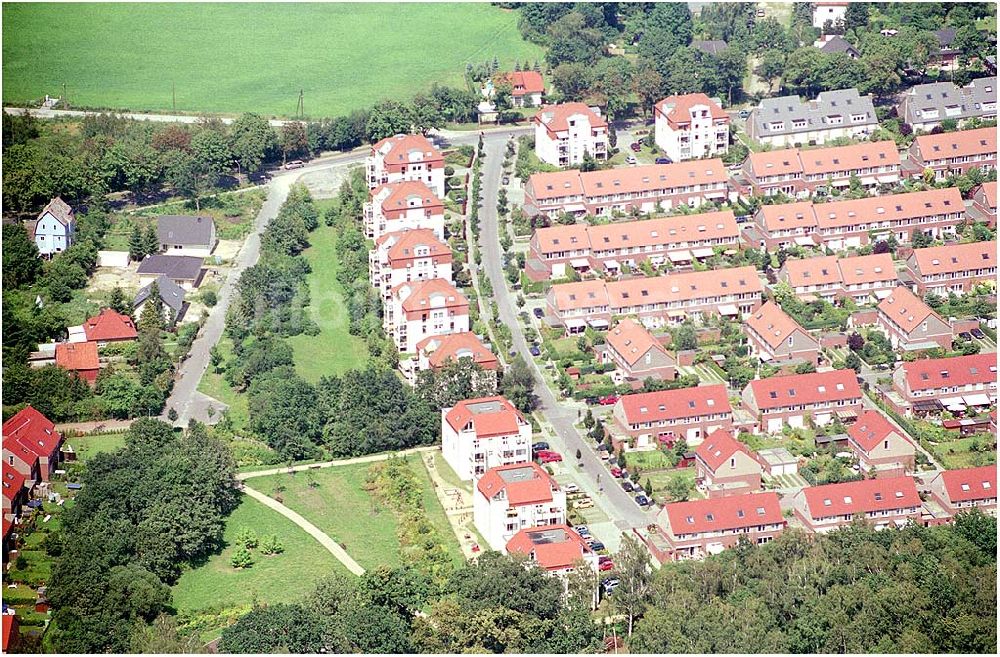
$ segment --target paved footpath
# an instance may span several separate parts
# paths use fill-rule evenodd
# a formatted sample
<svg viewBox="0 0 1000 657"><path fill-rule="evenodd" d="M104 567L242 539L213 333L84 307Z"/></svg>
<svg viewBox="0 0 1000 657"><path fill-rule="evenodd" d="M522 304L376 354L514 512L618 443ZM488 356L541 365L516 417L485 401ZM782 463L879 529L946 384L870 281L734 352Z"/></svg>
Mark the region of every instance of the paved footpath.
<svg viewBox="0 0 1000 657"><path fill-rule="evenodd" d="M434 489L463 553L466 560L470 560L489 547L486 545L480 545L471 527L473 520L472 495L467 491L449 484L442 478L437 469L432 454L425 452L422 456L425 467L434 485ZM474 545L479 545L479 553L473 550Z"/></svg>
<svg viewBox="0 0 1000 657"><path fill-rule="evenodd" d="M265 470L237 473L236 478L241 480L278 474L285 474L310 470L382 461L394 456L401 457L411 454L438 451L438 446L423 446L397 452L387 452L359 457L317 463L305 464L289 467L287 466Z"/></svg>

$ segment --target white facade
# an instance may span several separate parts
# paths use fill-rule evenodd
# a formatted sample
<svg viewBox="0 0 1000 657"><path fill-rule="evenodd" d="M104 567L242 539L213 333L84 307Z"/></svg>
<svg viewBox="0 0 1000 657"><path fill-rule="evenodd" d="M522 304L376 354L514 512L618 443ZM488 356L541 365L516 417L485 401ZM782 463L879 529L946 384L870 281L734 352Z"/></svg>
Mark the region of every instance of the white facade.
<svg viewBox="0 0 1000 657"><path fill-rule="evenodd" d="M473 509L475 526L491 548L503 552L508 541L521 529L566 523L566 494L548 474L533 462L509 469L491 470L480 479L474 492ZM536 477L541 480L524 483L516 481L502 482L501 478L509 474L519 474ZM548 499L532 497L529 491L517 490L523 488L548 488ZM491 492L484 491L483 482L494 479L503 486Z"/></svg>
<svg viewBox="0 0 1000 657"><path fill-rule="evenodd" d="M817 2L813 4L813 26L822 30L827 20L836 25L838 21L843 22L845 18L848 2Z"/></svg>
<svg viewBox="0 0 1000 657"><path fill-rule="evenodd" d="M414 186L412 190L402 190L392 185L384 185L374 191L370 201L364 205L363 215L366 237L376 241L385 234L423 228L431 230L439 240L443 240L445 220L443 203L436 198L430 202L420 192L420 186ZM399 198L401 205L392 205L393 200Z"/></svg>
<svg viewBox="0 0 1000 657"><path fill-rule="evenodd" d="M402 353L415 353L419 342L429 337L470 331L469 306L467 299L449 283L441 279L401 284L393 289L384 304L383 327Z"/></svg>
<svg viewBox="0 0 1000 657"><path fill-rule="evenodd" d="M594 159L602 160L607 158L608 144L608 132L606 122L580 102L541 109L535 120L535 151L540 160L549 164L562 167L581 164L586 154L590 154Z"/></svg>
<svg viewBox="0 0 1000 657"><path fill-rule="evenodd" d="M369 263L370 281L373 287L379 290L383 299L390 299L392 289L402 283L438 279L453 283L452 255L450 250L426 231L407 231L403 233L390 233L369 252ZM401 239L411 242L405 255L396 256L399 249L394 249ZM410 240L405 236L424 232L428 238L422 241L418 239Z"/></svg>
<svg viewBox="0 0 1000 657"><path fill-rule="evenodd" d="M445 195L445 181L443 156L426 137L419 135L397 135L383 140L373 146L369 156L366 161L366 174L369 188L374 189L381 185L405 181L419 181L427 185L439 198Z"/></svg>
<svg viewBox="0 0 1000 657"><path fill-rule="evenodd" d="M672 97L658 103L655 109L655 120L654 137L656 145L674 162L697 158L712 157L723 153L729 148L729 117L714 103L706 97L702 99L703 94L692 94L686 96Z"/></svg>
<svg viewBox="0 0 1000 657"><path fill-rule="evenodd" d="M35 242L41 255L48 256L64 251L73 244L76 224L74 219L65 224L61 222L50 212L45 212L36 224L34 231Z"/></svg>
<svg viewBox="0 0 1000 657"><path fill-rule="evenodd" d="M453 408L442 410L442 452L445 459L461 480L468 481L485 473L488 469L501 466L529 462L531 458L532 427L507 400L501 397L462 401Z"/></svg>

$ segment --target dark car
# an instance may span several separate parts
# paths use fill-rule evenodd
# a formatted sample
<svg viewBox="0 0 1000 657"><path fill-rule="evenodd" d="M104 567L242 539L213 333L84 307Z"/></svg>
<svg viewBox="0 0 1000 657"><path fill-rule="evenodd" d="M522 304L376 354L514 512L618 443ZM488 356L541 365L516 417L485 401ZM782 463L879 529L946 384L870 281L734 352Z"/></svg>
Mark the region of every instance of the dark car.
<svg viewBox="0 0 1000 657"><path fill-rule="evenodd" d="M532 346L529 350L532 356L533 356L537 357L541 355L541 353L540 349L536 346Z"/></svg>
<svg viewBox="0 0 1000 657"><path fill-rule="evenodd" d="M532 443L532 450L535 451L548 450L550 447L549 443L543 441Z"/></svg>
<svg viewBox="0 0 1000 657"><path fill-rule="evenodd" d="M737 223L745 223L750 221L752 217L750 216L752 215L740 215L735 217Z"/></svg>
<svg viewBox="0 0 1000 657"><path fill-rule="evenodd" d="M595 552L598 552L606 549L605 545L599 541L594 540L588 543L589 547Z"/></svg>
<svg viewBox="0 0 1000 657"><path fill-rule="evenodd" d="M509 176L503 176L502 181L503 184L505 185L509 184L510 181Z"/></svg>
<svg viewBox="0 0 1000 657"><path fill-rule="evenodd" d="M975 338L980 339L984 339L985 337L985 333L981 330L977 328L970 330L971 335Z"/></svg>
<svg viewBox="0 0 1000 657"><path fill-rule="evenodd" d="M658 164L671 164L672 162L671 158L665 157L658 157L660 158L656 158L655 163Z"/></svg>
<svg viewBox="0 0 1000 657"><path fill-rule="evenodd" d="M518 313L519 317L526 321L529 319L530 315L525 311L522 311Z"/></svg>
<svg viewBox="0 0 1000 657"><path fill-rule="evenodd" d="M596 449L599 451L610 451L610 446L602 443L601 445L598 445Z"/></svg>
<svg viewBox="0 0 1000 657"><path fill-rule="evenodd" d="M649 506L651 503L649 499L644 495L639 495L634 499L639 506L644 507Z"/></svg>
<svg viewBox="0 0 1000 657"><path fill-rule="evenodd" d="M585 398L585 403L589 405L596 405L600 402L598 397L592 397L594 396Z"/></svg>
<svg viewBox="0 0 1000 657"><path fill-rule="evenodd" d="M544 310L541 308L533 308L533 313L536 318L541 319L544 315Z"/></svg>
<svg viewBox="0 0 1000 657"><path fill-rule="evenodd" d="M633 487L630 481L626 480L621 481L621 486L624 491L629 493L633 491Z"/></svg>
<svg viewBox="0 0 1000 657"><path fill-rule="evenodd" d="M971 340L973 335L969 332L959 332L958 337L964 340Z"/></svg>
<svg viewBox="0 0 1000 657"><path fill-rule="evenodd" d="M744 119L748 118L750 114L750 110L744 109L739 111L739 115L738 113L739 118Z"/></svg>
<svg viewBox="0 0 1000 657"><path fill-rule="evenodd" d="M630 146L631 150L637 153L641 151L641 143L639 142L633 142Z"/></svg>

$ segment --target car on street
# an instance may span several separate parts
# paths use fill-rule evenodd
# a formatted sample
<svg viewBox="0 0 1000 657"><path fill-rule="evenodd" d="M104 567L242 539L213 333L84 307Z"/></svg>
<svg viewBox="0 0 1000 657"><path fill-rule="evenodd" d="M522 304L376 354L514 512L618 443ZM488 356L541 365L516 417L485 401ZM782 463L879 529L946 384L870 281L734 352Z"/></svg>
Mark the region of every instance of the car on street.
<svg viewBox="0 0 1000 657"><path fill-rule="evenodd" d="M539 441L532 444L532 450L535 451L549 450L550 446L548 442L543 441Z"/></svg>
<svg viewBox="0 0 1000 657"><path fill-rule="evenodd" d="M623 473L622 469L618 467L612 467L611 469L610 467L610 472L613 477L618 478L622 477Z"/></svg>
<svg viewBox="0 0 1000 657"><path fill-rule="evenodd" d="M541 353L540 349L536 346L531 346L533 347L530 347L529 351L531 355L537 357L541 355Z"/></svg>
<svg viewBox="0 0 1000 657"><path fill-rule="evenodd" d="M634 165L637 161L634 155L628 155L626 158L626 163L630 165Z"/></svg>
<svg viewBox="0 0 1000 657"><path fill-rule="evenodd" d="M504 175L502 179L502 184L506 185L509 184L510 180L509 176Z"/></svg>
<svg viewBox="0 0 1000 657"><path fill-rule="evenodd" d="M533 308L533 313L536 318L541 319L544 315L544 310L541 308Z"/></svg>
<svg viewBox="0 0 1000 657"><path fill-rule="evenodd" d="M568 493L575 493L580 491L579 487L575 484L571 483L563 486L563 490Z"/></svg>
<svg viewBox="0 0 1000 657"><path fill-rule="evenodd" d="M644 495L639 495L634 499L639 506L644 507L649 506L651 503L649 499Z"/></svg>
<svg viewBox="0 0 1000 657"><path fill-rule="evenodd" d="M660 158L656 158L655 163L658 164L671 164L672 160L668 157L658 157Z"/></svg>
<svg viewBox="0 0 1000 657"><path fill-rule="evenodd" d="M596 405L600 402L598 397L588 397L586 398L585 399L585 403L589 405Z"/></svg>
<svg viewBox="0 0 1000 657"><path fill-rule="evenodd" d="M612 449L609 445L602 443L596 447L597 450L603 452L608 452Z"/></svg>
<svg viewBox="0 0 1000 657"><path fill-rule="evenodd" d="M982 340L986 337L984 332L980 329L976 328L969 331L974 338Z"/></svg>
<svg viewBox="0 0 1000 657"><path fill-rule="evenodd" d="M624 491L627 492L631 493L634 489L633 485L628 480L624 480L621 482L621 486Z"/></svg>
<svg viewBox="0 0 1000 657"><path fill-rule="evenodd" d="M288 170L296 169L304 167L304 163L300 160L292 160L287 162L284 166L285 169Z"/></svg>
<svg viewBox="0 0 1000 657"><path fill-rule="evenodd" d="M637 153L641 151L641 143L639 142L634 142L630 144L630 149L635 152Z"/></svg>
<svg viewBox="0 0 1000 657"><path fill-rule="evenodd" d="M517 356L517 352L516 349L512 348L511 348L508 355L512 357L513 357Z"/></svg>
<svg viewBox="0 0 1000 657"><path fill-rule="evenodd" d="M548 450L541 450L536 453L536 457L540 463L545 463L562 462L563 459L562 455L556 452Z"/></svg>
<svg viewBox="0 0 1000 657"><path fill-rule="evenodd" d="M739 118L744 119L748 118L750 113L750 110L744 109L739 111L739 115L738 113Z"/></svg>
<svg viewBox="0 0 1000 657"><path fill-rule="evenodd" d="M613 405L617 403L620 397L616 395L607 395L599 399L599 405Z"/></svg>

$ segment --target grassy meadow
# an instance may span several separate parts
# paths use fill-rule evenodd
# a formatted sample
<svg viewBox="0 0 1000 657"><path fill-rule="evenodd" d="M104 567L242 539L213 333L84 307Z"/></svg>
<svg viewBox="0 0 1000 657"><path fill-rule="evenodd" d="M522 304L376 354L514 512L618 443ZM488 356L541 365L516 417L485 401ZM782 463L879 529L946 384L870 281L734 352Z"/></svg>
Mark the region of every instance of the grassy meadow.
<svg viewBox="0 0 1000 657"><path fill-rule="evenodd" d="M46 94L62 97L64 84L71 105L159 111L230 113L253 111L266 115L294 116L300 91L304 92L304 110L309 117L335 116L389 98L406 100L435 83L461 85L466 64L499 58L502 66L543 57L541 48L520 39L516 13L483 3L330 4L320 3L189 3L177 4L5 3L3 7L3 101L7 103L39 100Z"/></svg>

